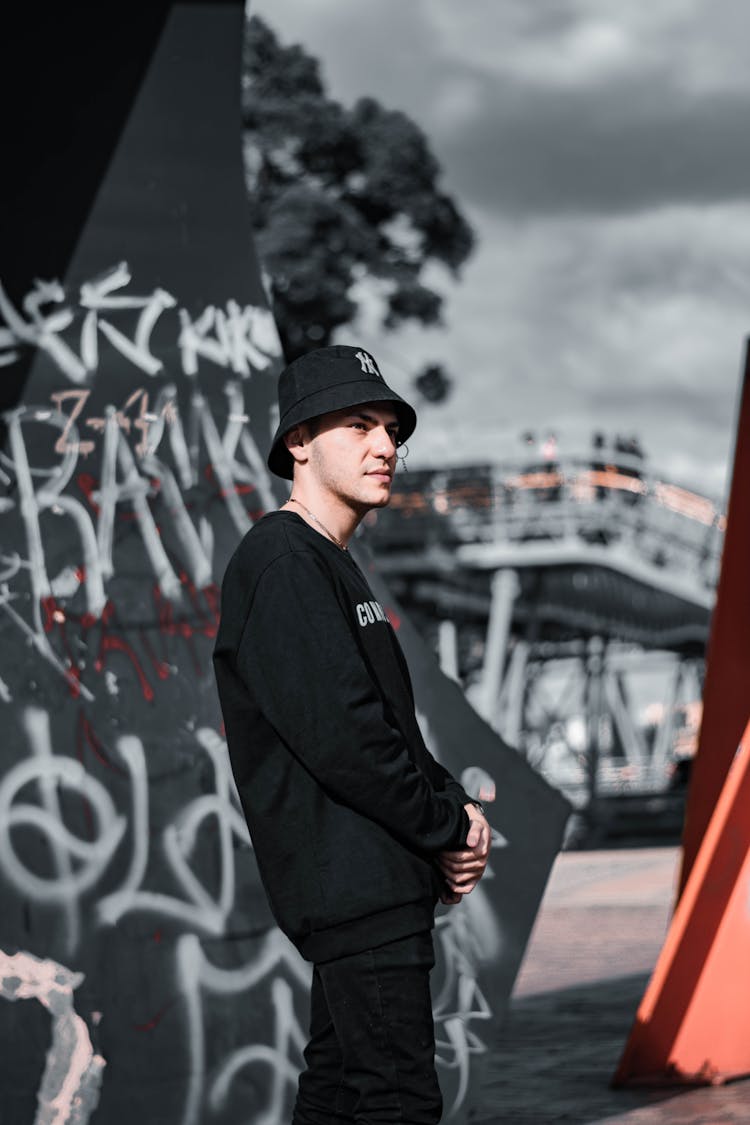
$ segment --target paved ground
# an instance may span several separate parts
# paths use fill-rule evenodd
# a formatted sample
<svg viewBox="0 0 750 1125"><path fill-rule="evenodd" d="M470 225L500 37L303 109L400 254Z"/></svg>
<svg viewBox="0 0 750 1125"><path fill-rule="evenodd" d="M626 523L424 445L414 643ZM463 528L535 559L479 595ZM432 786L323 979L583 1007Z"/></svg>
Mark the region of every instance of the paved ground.
<svg viewBox="0 0 750 1125"><path fill-rule="evenodd" d="M517 983L509 1017L491 1058L481 1093L481 1109L470 1118L477 1125L544 1125L563 1122L573 1125L750 1125L750 1079L713 1088L611 1090L608 1083L617 1065L636 1010L661 947L671 911L680 849L667 847L562 853L556 863Z"/></svg>

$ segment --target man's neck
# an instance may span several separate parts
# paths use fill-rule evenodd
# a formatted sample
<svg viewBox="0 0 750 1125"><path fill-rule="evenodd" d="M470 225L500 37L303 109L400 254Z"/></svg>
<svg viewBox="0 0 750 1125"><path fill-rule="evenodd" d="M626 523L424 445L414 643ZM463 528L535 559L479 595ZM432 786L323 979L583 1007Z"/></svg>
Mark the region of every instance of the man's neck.
<svg viewBox="0 0 750 1125"><path fill-rule="evenodd" d="M319 490L306 489L296 480L292 488L287 510L296 510L311 527L343 548L347 548L354 533L365 513L356 511L336 497Z"/></svg>

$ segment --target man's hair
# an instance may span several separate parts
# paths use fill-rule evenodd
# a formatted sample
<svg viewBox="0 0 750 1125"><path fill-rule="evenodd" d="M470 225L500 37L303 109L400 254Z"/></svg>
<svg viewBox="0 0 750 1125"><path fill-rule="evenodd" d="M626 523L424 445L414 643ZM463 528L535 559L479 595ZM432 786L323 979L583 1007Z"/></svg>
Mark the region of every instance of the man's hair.
<svg viewBox="0 0 750 1125"><path fill-rule="evenodd" d="M317 415L310 419L309 419L304 423L307 427L309 431L310 437L314 439L320 431L323 415Z"/></svg>

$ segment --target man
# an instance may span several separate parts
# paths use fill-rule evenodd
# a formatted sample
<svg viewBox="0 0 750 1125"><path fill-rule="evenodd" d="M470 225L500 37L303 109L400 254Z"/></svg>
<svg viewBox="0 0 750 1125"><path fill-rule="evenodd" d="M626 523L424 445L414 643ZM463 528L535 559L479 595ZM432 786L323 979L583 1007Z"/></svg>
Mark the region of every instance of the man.
<svg viewBox="0 0 750 1125"><path fill-rule="evenodd" d="M431 933L436 900L455 904L474 887L485 870L491 832L480 808L427 750L418 727L408 670L394 631L347 547L365 513L388 504L398 448L416 428L415 410L386 385L372 356L362 348L332 345L291 362L279 378L280 421L268 459L270 470L293 483L290 499L251 528L231 560L223 582L221 619L214 660L232 766L265 889L278 925L314 965L309 1040L294 1113L294 1125L328 1125L332 1122L426 1124L440 1121L441 1099L435 1071L429 972L434 962Z"/></svg>

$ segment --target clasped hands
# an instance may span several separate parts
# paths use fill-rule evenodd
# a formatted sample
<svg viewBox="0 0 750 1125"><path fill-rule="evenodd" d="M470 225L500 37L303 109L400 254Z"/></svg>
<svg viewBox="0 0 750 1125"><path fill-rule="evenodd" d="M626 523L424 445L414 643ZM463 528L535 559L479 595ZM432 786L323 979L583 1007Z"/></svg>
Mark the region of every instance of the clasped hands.
<svg viewBox="0 0 750 1125"><path fill-rule="evenodd" d="M492 839L490 826L481 811L473 803L463 806L471 822L464 851L442 851L437 857L437 865L445 880L445 885L440 897L441 902L447 905L456 905L464 895L470 893L482 877L488 861Z"/></svg>

